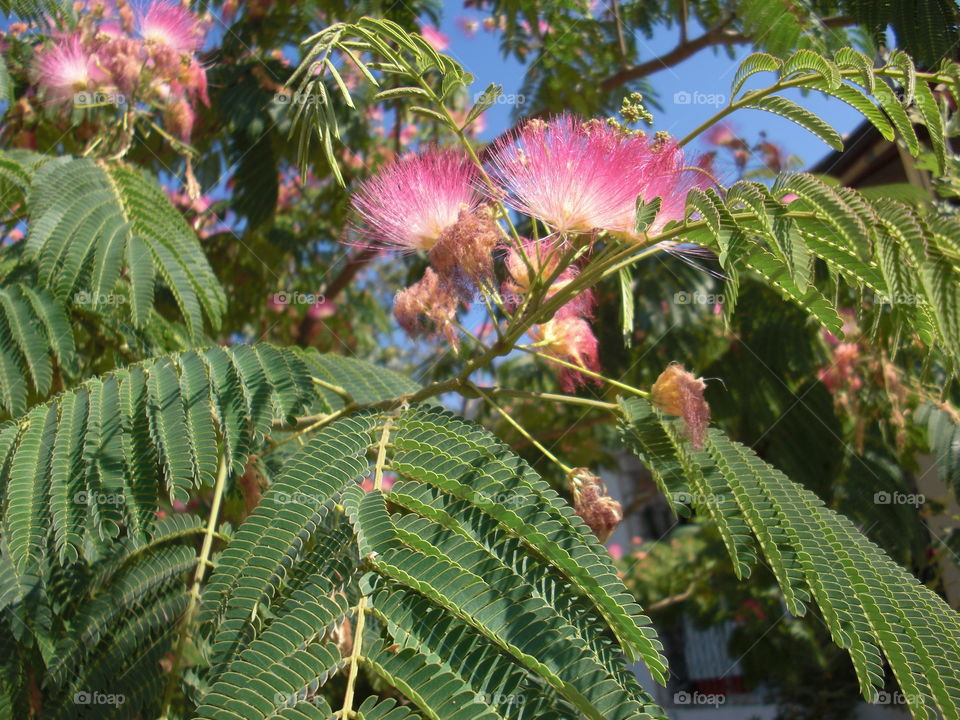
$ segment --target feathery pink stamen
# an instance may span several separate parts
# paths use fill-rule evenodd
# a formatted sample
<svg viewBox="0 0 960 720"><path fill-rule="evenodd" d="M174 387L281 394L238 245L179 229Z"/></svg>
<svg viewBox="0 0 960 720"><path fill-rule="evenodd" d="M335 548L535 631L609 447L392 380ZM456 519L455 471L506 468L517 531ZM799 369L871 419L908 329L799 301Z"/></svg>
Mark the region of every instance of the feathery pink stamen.
<svg viewBox="0 0 960 720"><path fill-rule="evenodd" d="M585 123L572 115L561 115L547 122L535 121L495 146L490 162L491 174L504 192L506 203L514 209L544 222L558 233L605 231L624 234L634 234L637 196L647 200L660 195L669 210L654 224L659 228L669 219L677 219L676 204L683 205L690 186L711 184L708 176L689 178L683 162L683 153L675 144L627 134L616 128L596 122Z"/></svg>
<svg viewBox="0 0 960 720"><path fill-rule="evenodd" d="M37 84L49 102L57 104L72 102L74 95L80 91L100 86L107 81L107 74L100 68L97 55L84 48L79 36L71 36L52 47L39 50L35 57L33 71Z"/></svg>
<svg viewBox="0 0 960 720"><path fill-rule="evenodd" d="M168 3L161 0L154 0L143 15L139 19L139 32L145 41L164 45L182 53L192 53L200 49L203 42L203 34L197 17L185 7Z"/></svg>
<svg viewBox="0 0 960 720"><path fill-rule="evenodd" d="M363 222L362 232L369 244L397 250L431 250L443 231L456 223L462 209L474 210L480 200L474 189L476 172L469 158L460 151L431 149L417 155L406 155L384 167L374 176L363 183L353 197L353 206Z"/></svg>

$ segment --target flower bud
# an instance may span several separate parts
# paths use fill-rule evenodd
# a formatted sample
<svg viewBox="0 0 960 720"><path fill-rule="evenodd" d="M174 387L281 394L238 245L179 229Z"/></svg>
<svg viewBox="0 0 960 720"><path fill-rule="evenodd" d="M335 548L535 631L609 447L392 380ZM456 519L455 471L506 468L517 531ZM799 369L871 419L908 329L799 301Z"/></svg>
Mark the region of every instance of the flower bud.
<svg viewBox="0 0 960 720"><path fill-rule="evenodd" d="M710 409L704 397L706 384L702 378L697 378L680 364L672 363L658 378L651 389L653 403L656 407L667 414L681 417L684 421L689 439L695 449L702 449L710 417Z"/></svg>
<svg viewBox="0 0 960 720"><path fill-rule="evenodd" d="M619 502L608 496L602 480L586 468L575 468L568 473L567 480L574 499L574 508L578 514L591 529L601 542L606 542L623 518L622 508Z"/></svg>

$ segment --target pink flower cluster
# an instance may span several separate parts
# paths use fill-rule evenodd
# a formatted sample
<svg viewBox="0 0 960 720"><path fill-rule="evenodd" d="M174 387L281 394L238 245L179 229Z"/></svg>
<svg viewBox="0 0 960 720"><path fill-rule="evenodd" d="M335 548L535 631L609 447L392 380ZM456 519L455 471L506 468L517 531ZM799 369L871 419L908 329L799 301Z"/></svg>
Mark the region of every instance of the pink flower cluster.
<svg viewBox="0 0 960 720"><path fill-rule="evenodd" d="M562 290L579 274L576 265L558 266L571 241L591 243L601 232L626 241L639 240L636 230L637 199L662 198L661 209L643 234L656 234L670 221L683 219L686 196L691 188L709 186L713 181L703 168L686 166L681 148L663 135L651 139L596 121L584 122L567 114L545 121L535 121L494 145L485 170L495 187L491 188L464 152L431 149L393 161L358 189L352 203L361 221L358 227L364 246L429 254L430 266L422 280L397 294L393 313L409 335L442 335L454 346L458 340L452 325L461 303L466 303L477 288L490 288L494 277L493 252L499 243L505 245L506 280L500 289L507 307L516 308L530 291L542 289L547 300ZM531 327L530 334L542 352L566 363L560 372L560 384L568 391L585 382L599 369L598 343L590 325L595 300L589 290L569 300L547 322ZM499 202L542 223L548 231L544 239L502 242L508 235L499 228L487 202Z"/></svg>
<svg viewBox="0 0 960 720"><path fill-rule="evenodd" d="M163 0L155 0L138 13L125 1L93 0L86 7L73 30L54 36L51 42L37 48L31 70L31 78L43 103L57 113L73 107L113 105L131 108L140 103L162 110L166 130L187 143L191 137L197 101L209 105L205 70L195 56L203 43L204 33L200 20L186 7Z"/></svg>
<svg viewBox="0 0 960 720"><path fill-rule="evenodd" d="M429 149L421 153L404 156L383 168L380 173L364 183L353 198L353 206L365 223L360 229L365 244L402 251L426 251L432 264L421 280L398 294L394 306L394 314L401 326L412 336L442 334L453 346L458 342L452 323L461 304L469 302L478 285L493 278L493 251L497 243L497 229L489 210L481 205L481 196L476 192L477 172L466 154L451 150Z"/></svg>
<svg viewBox="0 0 960 720"><path fill-rule="evenodd" d="M706 187L714 183L705 169L685 165L682 149L661 134L653 139L628 133L597 121L583 122L571 115L562 115L549 122L535 121L497 143L490 162L492 175L503 191L506 204L518 211L537 219L559 234L602 231L630 237L635 231L637 197L647 201L660 196L664 201L661 209L646 233L657 233L671 220L682 220L687 192L694 187Z"/></svg>

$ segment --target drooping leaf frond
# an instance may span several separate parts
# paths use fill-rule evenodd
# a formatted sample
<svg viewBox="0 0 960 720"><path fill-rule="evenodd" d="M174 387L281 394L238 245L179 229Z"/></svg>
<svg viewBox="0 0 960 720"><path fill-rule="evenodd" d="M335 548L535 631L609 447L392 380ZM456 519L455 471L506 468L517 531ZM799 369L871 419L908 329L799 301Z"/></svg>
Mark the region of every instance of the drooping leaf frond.
<svg viewBox="0 0 960 720"><path fill-rule="evenodd" d="M63 157L29 165L12 153L3 155L2 162L25 195L28 213L28 235L22 261L34 264L40 284L50 289L61 302L95 311L114 305L123 305L135 327L143 327L154 305L158 276L173 298L191 333L201 335L205 317L212 327L217 327L224 309L224 294L192 230L150 177L121 163Z"/></svg>
<svg viewBox="0 0 960 720"><path fill-rule="evenodd" d="M61 373L71 374L77 363L73 331L63 307L46 289L35 289L23 283L0 288L0 408L15 416L26 412L28 400L28 381L37 397L46 397L54 387L54 362Z"/></svg>
<svg viewBox="0 0 960 720"><path fill-rule="evenodd" d="M720 430L711 429L703 450L695 450L685 441L676 421L663 415L643 399L635 398L620 402L625 416L623 431L626 442L648 466L661 489L675 505L691 503L697 514L716 523L739 576L747 576L759 553L775 575L789 611L802 616L810 605L816 604L836 644L850 653L863 696L871 701L884 683L883 659L889 664L914 718L929 718L928 708L938 708L944 718L960 718L960 620L951 608L864 537L849 520L824 506L820 499L756 456L751 449L728 439Z"/></svg>
<svg viewBox="0 0 960 720"><path fill-rule="evenodd" d="M301 43L310 47L288 83L296 88L295 98L301 98L293 118L293 130L299 133L298 154L301 164L305 168L313 133L317 135L330 168L341 185L343 180L334 152L334 141L340 139L340 130L333 104L334 94L339 94L347 107L354 108L350 92L337 69L338 54L346 62L353 63L374 87L381 87L374 74L380 71L402 86L381 90L374 97L374 101L411 100L410 111L422 117L437 121L441 126L450 124L450 119L436 107L429 107L447 98L458 89L473 83L474 79L459 63L434 49L421 35L409 32L390 20L363 17L354 24L336 23ZM325 81L328 76L332 78L335 89ZM438 78L426 80L427 76L435 73ZM375 60L364 59L369 54Z"/></svg>
<svg viewBox="0 0 960 720"><path fill-rule="evenodd" d="M935 217L888 199L872 200L849 188L835 188L806 173L781 176L771 190L759 183L741 181L730 187L723 199L713 191L693 191L688 198L688 213L700 217L674 229L677 235L714 249L731 281L727 286L725 310L732 313L737 297L737 280L741 271L754 273L816 319L831 332L840 336L842 321L832 298L840 282L865 295L864 308L889 308L899 328L914 331L925 344L938 347L955 361L960 358L960 257L957 253L960 225L953 217ZM824 263L827 272L818 272L816 261Z"/></svg>
<svg viewBox="0 0 960 720"><path fill-rule="evenodd" d="M232 473L241 474L251 453L258 449L273 422L286 422L314 397L308 370L295 352L262 345L193 351L147 361L89 381L32 410L24 419L0 427L0 485L4 490L4 532L13 562L19 573L36 564L43 553L57 556L60 562L72 562L124 530L125 537L146 538L161 497L186 501L191 491L212 484L220 451L224 453Z"/></svg>

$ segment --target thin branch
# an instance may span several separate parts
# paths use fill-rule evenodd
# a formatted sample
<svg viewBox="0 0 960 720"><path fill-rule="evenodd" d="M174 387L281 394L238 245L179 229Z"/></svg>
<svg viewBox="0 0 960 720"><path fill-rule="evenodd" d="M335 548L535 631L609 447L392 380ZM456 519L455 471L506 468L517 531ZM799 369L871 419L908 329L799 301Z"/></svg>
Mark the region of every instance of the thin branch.
<svg viewBox="0 0 960 720"><path fill-rule="evenodd" d="M564 473L570 473L573 469L561 461L548 449L534 438L526 429L505 410L502 408L480 388L471 383L467 387L475 391L482 398L494 409L529 442L535 447L549 460L562 469Z"/></svg>
<svg viewBox="0 0 960 720"><path fill-rule="evenodd" d="M663 609L668 606L682 602L690 598L695 590L695 585L691 584L691 586L685 591L679 594L662 599L644 608L645 611L649 613L655 612Z"/></svg>
<svg viewBox="0 0 960 720"><path fill-rule="evenodd" d="M225 447L221 452L219 467L214 487L211 507L200 555L198 559L187 607L181 619L178 641L164 695L159 720L166 720L176 686L186 644L190 634L200 598L200 589L208 566L214 538L217 534L216 529L228 475L228 466Z"/></svg>
<svg viewBox="0 0 960 720"><path fill-rule="evenodd" d="M355 687L359 666L365 621L365 616L368 603L367 595L363 595L358 599L356 627L353 634L354 641L350 656L348 676L342 709L339 714L340 720L346 720L354 714L353 705ZM382 489L383 473L386 460L386 451L393 422L393 417L388 417L385 422L378 445L375 468L374 489L378 491Z"/></svg>

